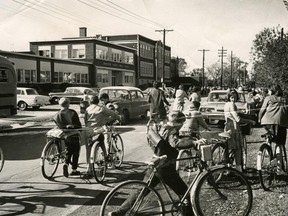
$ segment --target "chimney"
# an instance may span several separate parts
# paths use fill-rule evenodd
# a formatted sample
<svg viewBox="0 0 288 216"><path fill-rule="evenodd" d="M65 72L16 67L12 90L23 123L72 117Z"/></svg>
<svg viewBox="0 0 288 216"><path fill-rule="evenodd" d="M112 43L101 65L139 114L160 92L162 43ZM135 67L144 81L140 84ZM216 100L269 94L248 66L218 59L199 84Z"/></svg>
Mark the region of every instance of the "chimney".
<svg viewBox="0 0 288 216"><path fill-rule="evenodd" d="M79 37L87 37L87 28L85 27L80 27L79 30Z"/></svg>

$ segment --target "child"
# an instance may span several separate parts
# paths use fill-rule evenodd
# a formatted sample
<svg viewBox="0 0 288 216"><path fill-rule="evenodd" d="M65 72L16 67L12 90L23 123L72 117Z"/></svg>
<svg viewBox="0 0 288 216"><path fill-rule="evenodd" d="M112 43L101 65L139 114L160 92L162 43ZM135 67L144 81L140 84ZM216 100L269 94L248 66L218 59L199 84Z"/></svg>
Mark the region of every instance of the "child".
<svg viewBox="0 0 288 216"><path fill-rule="evenodd" d="M201 139L196 141L188 137L183 138L179 137L179 130L182 126L185 120L185 116L182 112L178 111L171 111L168 116L168 122L163 126L159 132L160 136L158 134L148 133L148 136L151 141L159 140L156 142L154 142L154 153L157 157L161 156L166 155L168 160L172 159L172 162L158 169L158 173L159 173L166 184L180 197L184 195L187 190L187 186L183 180L180 177L176 170L176 165L175 160L178 155L178 149L182 149L194 147L198 147L199 145L206 144L206 139ZM109 216L125 215L125 212L130 209L134 202L136 197L134 193L129 198L123 202L121 206L117 211L113 212L109 212ZM191 204L188 199L188 204L185 215L189 216L193 215L192 210ZM160 181L158 177L154 176L151 182L151 187L156 187ZM145 181L149 178L152 171L152 169L148 169L145 175L144 180ZM153 134L153 138L152 139L151 134ZM155 138L158 135L159 137L155 139ZM186 198L189 199L189 197Z"/></svg>
<svg viewBox="0 0 288 216"><path fill-rule="evenodd" d="M186 120L180 130L180 135L188 135L194 137L199 138L200 133L199 131L199 127L201 126L205 129L210 131L211 130L207 124L206 123L202 115L199 111L200 103L197 101L193 101L189 108L189 109L186 113L185 111L186 119Z"/></svg>

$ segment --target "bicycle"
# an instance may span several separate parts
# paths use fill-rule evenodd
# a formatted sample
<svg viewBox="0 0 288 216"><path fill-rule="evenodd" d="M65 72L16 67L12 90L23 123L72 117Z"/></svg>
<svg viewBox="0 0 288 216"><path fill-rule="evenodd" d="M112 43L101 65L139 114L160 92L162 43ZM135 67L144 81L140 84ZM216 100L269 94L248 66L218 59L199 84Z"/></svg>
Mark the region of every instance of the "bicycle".
<svg viewBox="0 0 288 216"><path fill-rule="evenodd" d="M235 153L234 149L229 149L228 142L229 138L230 140L230 135L231 131L227 131L227 132L220 133L217 135L221 138L220 139L214 138L211 139L211 144L213 144L212 153L213 156L212 165L226 164L229 166L233 166L235 158ZM246 170L247 166L247 141L246 136L247 132L242 132L242 136L243 140L241 152L242 152L242 160L241 164L243 170ZM245 127L246 125L250 123L246 123L241 125L241 127Z"/></svg>
<svg viewBox="0 0 288 216"><path fill-rule="evenodd" d="M251 186L244 175L234 168L225 166L219 166L209 167L204 158L208 156L202 155L202 160L199 156L183 158L175 160L185 160L196 159L198 172L182 198L174 198L158 172L159 168L170 162L163 156L159 157L157 162L147 163L153 170L149 178L146 182L135 180L129 180L121 183L111 190L105 198L102 204L100 212L100 216L105 216L120 209L121 204L131 196L133 196L135 201L131 203L128 210L125 215L165 215L170 212L173 215L185 215L185 208L187 205L187 198L190 194L194 215L248 215L252 207L253 197ZM155 176L159 178L164 191L158 191L151 186L151 181ZM218 176L223 174L221 179L216 182L213 176ZM166 201L164 206L164 194L170 201Z"/></svg>
<svg viewBox="0 0 288 216"><path fill-rule="evenodd" d="M89 140L91 147L90 162L95 180L99 183L103 182L105 178L107 169L108 167L113 168L115 167L118 168L122 165L124 157L124 148L123 141L119 133L117 132L112 124L107 124L102 127L94 130L93 135ZM106 150L104 143L99 142L97 138L99 134L106 135L108 144L108 149Z"/></svg>
<svg viewBox="0 0 288 216"><path fill-rule="evenodd" d="M48 140L43 149L41 155L41 160L40 164L41 166L41 170L43 177L47 179L51 179L53 177L57 170L59 163L64 163L67 152L66 148L65 141L69 136L78 135L80 136L80 131L76 129L77 130L65 129L53 128L46 133L47 140Z"/></svg>
<svg viewBox="0 0 288 216"><path fill-rule="evenodd" d="M0 147L0 172L1 172L4 166L4 163L5 161L3 149Z"/></svg>
<svg viewBox="0 0 288 216"><path fill-rule="evenodd" d="M286 149L285 145L277 144L279 143L275 142L273 134L269 133L267 133L260 136L263 138L265 138L265 142L260 146L259 151L257 157L257 163L256 165L259 175L260 184L265 191L271 191L272 187L276 187L278 183L278 180L281 180L282 176L286 177L288 169L287 168L287 156ZM286 173L279 173L279 168L280 168Z"/></svg>

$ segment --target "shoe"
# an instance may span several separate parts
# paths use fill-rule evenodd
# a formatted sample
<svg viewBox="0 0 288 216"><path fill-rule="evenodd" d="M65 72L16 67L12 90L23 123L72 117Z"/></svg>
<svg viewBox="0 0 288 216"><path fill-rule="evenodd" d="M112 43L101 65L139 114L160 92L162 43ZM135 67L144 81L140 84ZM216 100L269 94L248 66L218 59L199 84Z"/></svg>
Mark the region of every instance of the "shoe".
<svg viewBox="0 0 288 216"><path fill-rule="evenodd" d="M68 166L69 165L65 164L63 166L63 174L67 179L69 175L68 172Z"/></svg>
<svg viewBox="0 0 288 216"><path fill-rule="evenodd" d="M81 173L81 172L76 170L74 171L73 171L69 174L72 176L80 175Z"/></svg>

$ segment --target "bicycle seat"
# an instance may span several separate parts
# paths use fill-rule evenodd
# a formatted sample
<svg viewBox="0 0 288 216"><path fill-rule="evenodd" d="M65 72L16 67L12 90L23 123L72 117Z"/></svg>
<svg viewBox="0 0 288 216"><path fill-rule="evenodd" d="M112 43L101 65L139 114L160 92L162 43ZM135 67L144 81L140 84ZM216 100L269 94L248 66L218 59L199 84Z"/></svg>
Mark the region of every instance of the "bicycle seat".
<svg viewBox="0 0 288 216"><path fill-rule="evenodd" d="M217 134L220 135L218 136L229 139L231 138L231 130L227 131Z"/></svg>
<svg viewBox="0 0 288 216"><path fill-rule="evenodd" d="M145 163L149 166L158 167L164 164L165 160L167 159L167 155L162 155L164 156L153 156L153 158L148 162Z"/></svg>

